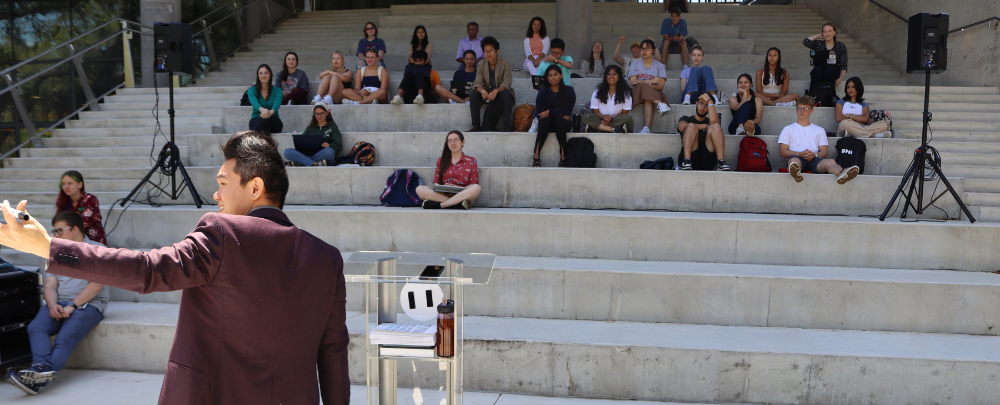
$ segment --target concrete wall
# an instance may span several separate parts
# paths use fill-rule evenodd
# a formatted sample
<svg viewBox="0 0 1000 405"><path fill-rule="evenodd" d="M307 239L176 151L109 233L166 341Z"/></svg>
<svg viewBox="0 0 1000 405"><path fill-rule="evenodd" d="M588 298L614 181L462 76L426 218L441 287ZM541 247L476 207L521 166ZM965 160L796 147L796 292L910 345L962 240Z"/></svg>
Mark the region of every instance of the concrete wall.
<svg viewBox="0 0 1000 405"><path fill-rule="evenodd" d="M901 72L905 72L908 25L871 2L864 0L797 0L795 4L804 4L824 15L837 25L841 34L845 34L862 43ZM947 71L939 75L932 75L932 84L939 85L972 86L1000 86L1000 30L988 27L984 24L965 31L952 34L949 38L948 63ZM934 13L949 13L951 30L990 17L1000 15L1000 0L944 0L932 1L896 0L880 0L880 4L904 17L923 12ZM922 75L909 75L910 84L922 84L924 80Z"/></svg>

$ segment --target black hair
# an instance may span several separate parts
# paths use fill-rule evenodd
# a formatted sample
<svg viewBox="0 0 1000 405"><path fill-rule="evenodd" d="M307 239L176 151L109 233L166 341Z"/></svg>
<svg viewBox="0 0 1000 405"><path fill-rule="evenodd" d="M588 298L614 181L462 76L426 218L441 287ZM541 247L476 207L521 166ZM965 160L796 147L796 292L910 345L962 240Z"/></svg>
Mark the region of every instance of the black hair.
<svg viewBox="0 0 1000 405"><path fill-rule="evenodd" d="M73 211L62 211L57 214L53 217L51 222L54 228L56 223L60 222L64 222L70 227L76 227L82 234L85 227L82 219L80 215Z"/></svg>
<svg viewBox="0 0 1000 405"><path fill-rule="evenodd" d="M298 65L298 61L299 59L297 53L291 51L287 53L283 59L283 63L282 61L283 67L281 77L281 81L283 81L287 80L289 73L287 63L287 56L290 55L294 55L296 59L297 63L297 67Z"/></svg>
<svg viewBox="0 0 1000 405"><path fill-rule="evenodd" d="M477 22L473 21L472 21L467 24L467 29L470 25L474 25L477 28L479 28L479 24Z"/></svg>
<svg viewBox="0 0 1000 405"><path fill-rule="evenodd" d="M235 159L234 173L240 176L240 184L245 185L254 178L261 178L264 184L264 193L270 203L282 208L289 188L289 180L282 158L277 149L276 143L270 135L259 131L245 131L234 134L222 147L223 154L225 160Z"/></svg>
<svg viewBox="0 0 1000 405"><path fill-rule="evenodd" d="M555 38L550 41L550 50L553 48L557 48L561 49L565 51L565 43L562 39L558 38Z"/></svg>
<svg viewBox="0 0 1000 405"><path fill-rule="evenodd" d="M752 100L754 96L755 98L755 93L753 89L753 78L750 74L746 73L742 73L744 74L739 75L737 81L737 88L738 86L738 82L741 78L745 77L749 80L750 85L748 89L750 96ZM736 95L736 96L739 101L743 101L740 98L738 91Z"/></svg>
<svg viewBox="0 0 1000 405"><path fill-rule="evenodd" d="M592 48L587 59L589 67L588 66L589 71L586 73L593 73L595 66L596 61L593 55ZM603 48L603 42L602 44L602 49L600 55L601 63L606 65L604 53ZM599 41L595 41L594 44L602 42Z"/></svg>
<svg viewBox="0 0 1000 405"><path fill-rule="evenodd" d="M655 53L656 47L655 43L653 40L649 39L644 39L640 44L640 48L647 44L651 47L651 48Z"/></svg>
<svg viewBox="0 0 1000 405"><path fill-rule="evenodd" d="M537 20L540 22L539 37L544 39L547 35L547 31L545 21L541 17L537 16L533 17L529 23L527 30L526 37L529 38L533 37L534 33L532 26L534 21Z"/></svg>
<svg viewBox="0 0 1000 405"><path fill-rule="evenodd" d="M778 59L775 65L774 80L777 85L782 85L784 81L786 72L781 66L781 53L779 48L771 46L765 54L765 60L762 77L762 85L770 82L771 75L767 55L772 50L776 51L778 55Z"/></svg>
<svg viewBox="0 0 1000 405"><path fill-rule="evenodd" d="M621 104L625 103L625 99L631 95L632 90L628 82L628 79L624 77L623 71L621 67L615 64L608 66L601 83L597 86L597 97L601 103L607 103L609 100L610 84L607 79L608 73L615 71L619 77L614 96L616 104ZM626 106L627 108L631 108L631 106Z"/></svg>
<svg viewBox="0 0 1000 405"><path fill-rule="evenodd" d="M270 93L272 86L272 82L274 78L272 70L267 64L261 64L255 72L259 72L260 68L266 68L269 74L269 80L266 84L266 90ZM265 88L261 82L258 73L256 77L255 87L259 96L263 96Z"/></svg>
<svg viewBox="0 0 1000 405"><path fill-rule="evenodd" d="M309 126L311 126L319 128L318 120L315 115L315 108L319 108L323 109L326 114L326 119L327 123L333 122L332 115L327 108L320 104L316 104L314 107L313 112Z"/></svg>
<svg viewBox="0 0 1000 405"><path fill-rule="evenodd" d="M426 51L422 50L416 50L412 52L411 58L414 60L420 59L425 61L428 59L428 55Z"/></svg>
<svg viewBox="0 0 1000 405"><path fill-rule="evenodd" d="M438 168L439 174L438 172L437 184L444 184L443 177L445 173L451 165L451 152L448 146L448 137L452 134L457 134L464 143L465 138L463 133L457 130L452 130L447 134Z"/></svg>
<svg viewBox="0 0 1000 405"><path fill-rule="evenodd" d="M680 8L676 7L674 7L670 9L670 15L677 14L677 15L681 15L681 11Z"/></svg>
<svg viewBox="0 0 1000 405"><path fill-rule="evenodd" d="M464 57L464 56L470 53L472 53L474 58L478 59L478 55L476 54L474 50L468 49L470 50L466 50L463 54L463 59Z"/></svg>
<svg viewBox="0 0 1000 405"><path fill-rule="evenodd" d="M845 95L844 99L851 102L856 103L860 103L864 101L863 95L864 93L864 87L860 78L856 76L848 79L845 84ZM854 83L856 91L856 96L854 101L849 100L849 96L846 92L846 84Z"/></svg>
<svg viewBox="0 0 1000 405"><path fill-rule="evenodd" d="M548 79L549 72L554 70L561 75L563 74L561 66L556 64L550 64L541 76L545 78L546 88L550 88L551 85L549 84ZM557 84L558 92L558 104L562 106L563 99L566 93L565 91L564 79L560 79Z"/></svg>
<svg viewBox="0 0 1000 405"><path fill-rule="evenodd" d="M481 46L485 51L485 46L488 45L492 45L497 52L500 50L500 45L498 41L495 37L491 36L486 36L488 37L483 38L481 42Z"/></svg>
<svg viewBox="0 0 1000 405"><path fill-rule="evenodd" d="M429 36L426 29L423 25L419 25L415 27L410 44L411 50L415 51L419 49L422 50L426 50L427 45L429 42ZM423 29L425 33L425 36L423 40L418 39L417 32L421 29Z"/></svg>

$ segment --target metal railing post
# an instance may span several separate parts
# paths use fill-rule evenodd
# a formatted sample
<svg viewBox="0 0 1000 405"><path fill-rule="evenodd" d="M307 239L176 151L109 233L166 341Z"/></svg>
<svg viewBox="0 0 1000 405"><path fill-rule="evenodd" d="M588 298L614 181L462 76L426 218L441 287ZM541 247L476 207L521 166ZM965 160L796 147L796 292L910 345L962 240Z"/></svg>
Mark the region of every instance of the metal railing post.
<svg viewBox="0 0 1000 405"><path fill-rule="evenodd" d="M16 107L26 130L28 136L31 142L34 147L42 147L42 143L35 127L21 98L22 94L20 88L15 87L10 91ZM13 85L14 82L10 74L6 74L5 77L9 85Z"/></svg>
<svg viewBox="0 0 1000 405"><path fill-rule="evenodd" d="M298 17L297 13L295 9L294 0L287 0L288 3L290 8L291 16L292 18L296 18Z"/></svg>
<svg viewBox="0 0 1000 405"><path fill-rule="evenodd" d="M132 38L132 33L128 29L128 23L122 20L123 38L123 51L124 73L124 83L126 88L135 88L135 79L133 62L131 55L130 42Z"/></svg>
<svg viewBox="0 0 1000 405"><path fill-rule="evenodd" d="M72 60L74 65L82 88L88 101L87 102L88 107L93 111L99 111L100 109L91 87L82 63L82 59L80 55L75 55ZM72 45L68 45L71 53L75 53L75 49Z"/></svg>
<svg viewBox="0 0 1000 405"><path fill-rule="evenodd" d="M204 35L206 44L206 48L209 58L209 66L208 71L211 71L213 66L217 68L221 73L221 65L217 62L217 57L214 51L214 46L211 39L211 28L208 28L205 20L203 19L201 22L203 26L204 30Z"/></svg>
<svg viewBox="0 0 1000 405"><path fill-rule="evenodd" d="M267 4L268 0L261 0L264 6L267 16L267 25L266 32L269 33L273 34L275 32L272 19L273 19L270 12L269 8Z"/></svg>
<svg viewBox="0 0 1000 405"><path fill-rule="evenodd" d="M235 14L238 34L240 42L240 51L251 51L247 44L247 40L241 16L242 12ZM238 11L241 8L234 2L233 5Z"/></svg>

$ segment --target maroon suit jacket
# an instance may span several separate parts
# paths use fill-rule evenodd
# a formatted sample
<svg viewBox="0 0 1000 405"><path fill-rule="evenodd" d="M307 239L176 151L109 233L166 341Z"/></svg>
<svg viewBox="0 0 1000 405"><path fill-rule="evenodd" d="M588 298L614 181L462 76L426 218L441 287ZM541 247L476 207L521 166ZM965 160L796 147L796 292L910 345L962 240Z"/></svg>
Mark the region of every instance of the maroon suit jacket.
<svg viewBox="0 0 1000 405"><path fill-rule="evenodd" d="M48 271L141 293L182 290L178 322L159 401L159 405L225 404L319 404L321 395L324 405L348 405L350 392L347 355L346 296L342 257L339 250L291 224L284 212L273 208L260 208L245 216L210 213L203 216L195 229L179 243L149 252L107 248L52 238ZM320 387L317 393L317 367Z"/></svg>

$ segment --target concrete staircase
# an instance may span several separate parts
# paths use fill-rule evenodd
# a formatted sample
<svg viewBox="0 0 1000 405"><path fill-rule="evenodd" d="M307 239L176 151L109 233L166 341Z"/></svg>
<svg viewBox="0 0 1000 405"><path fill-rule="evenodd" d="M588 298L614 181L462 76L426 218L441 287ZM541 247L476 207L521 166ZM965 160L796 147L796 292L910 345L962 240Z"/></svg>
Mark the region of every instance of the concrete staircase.
<svg viewBox="0 0 1000 405"><path fill-rule="evenodd" d="M1000 394L999 294L1000 224L955 221L906 223L873 219L886 204L919 142L923 91L842 32L851 56L851 75L863 77L868 102L893 113L896 139L869 139L866 174L842 187L829 175L808 175L802 184L782 174L635 171L641 161L678 154L674 123L693 108L679 105L679 58L671 57L667 92L675 109L654 121L652 135L588 134L599 154L597 169L528 168L534 134L467 133L466 151L479 159L484 193L470 212L375 207L385 179L394 168L412 168L428 179L446 130L467 128L470 112L462 105L335 106L333 115L344 134L345 148L360 140L375 144L379 166L361 168L291 168L287 212L294 223L345 251L488 252L500 255L490 284L468 290L465 389L500 393L468 403L589 403L576 398L660 401L795 404L865 403L894 404L991 404ZM237 105L260 62L279 70L284 53L293 49L314 82L336 48L352 54L365 21L376 21L390 51L386 58L395 92L413 25L425 24L435 45L434 65L447 72L466 21L479 21L482 35L501 38L501 54L519 66L524 25L535 14L554 22L554 4L394 6L390 9L302 13L257 41L196 84L176 91L178 141L199 192L209 197L221 158L217 146L235 131L245 129L250 111ZM153 138L153 91L131 88L106 99L99 112L88 112L19 158L5 160L0 179L5 199L29 199L32 213L47 222L54 212L54 179L69 168L83 171L88 189L104 202L106 217L109 203L125 195L150 168L150 147L157 154L163 138ZM758 69L769 46L780 46L796 93L807 86L808 68L800 38L814 34L825 19L803 6L695 6L685 17L708 54L724 92L735 88L735 76ZM935 141L949 177L980 219L1000 221L1000 131L994 115L1000 108L1000 93L994 88L933 87ZM74 351L71 368L162 374L176 325L179 292L141 295L114 289L106 320ZM121 215L119 228L108 238L113 246L143 249L162 247L181 239L204 213L214 210L153 198L167 207L132 206ZM636 39L656 34L664 15L660 4L595 3L594 39L603 40L608 58L618 35ZM352 285L348 295L352 382L364 384L362 290ZM795 118L791 109L767 107L762 126L774 166L785 165L776 155L776 133ZM286 106L279 111L288 131L304 129L312 107ZM535 100L524 72L514 83L518 102ZM815 121L829 131L837 129L830 108L814 112ZM551 139L542 152L543 165L554 166L558 148ZM31 266L36 260L4 249L3 259ZM946 197L937 203L952 219L959 216L957 205ZM735 163L739 137L727 137L727 160ZM595 80L573 79L579 94L588 94ZM166 94L160 92L160 122L166 132ZM58 390L64 381L93 371L72 371L52 386ZM276 134L280 147L291 147L290 134ZM401 384L417 384L408 373L400 373ZM11 387L2 386L0 400L8 398ZM945 216L929 210L926 219Z"/></svg>

